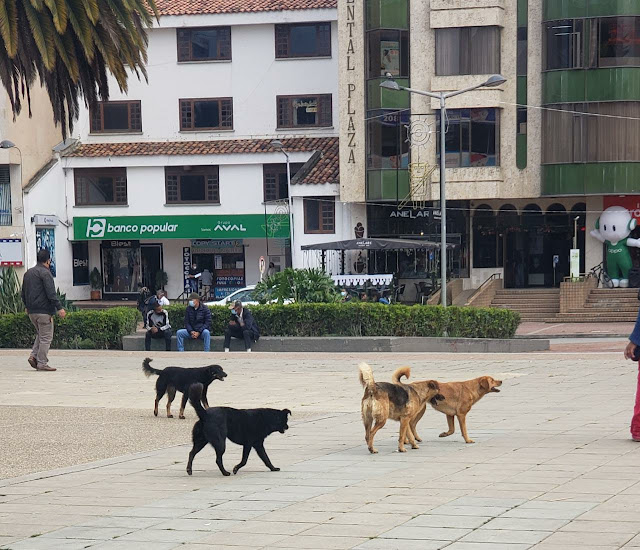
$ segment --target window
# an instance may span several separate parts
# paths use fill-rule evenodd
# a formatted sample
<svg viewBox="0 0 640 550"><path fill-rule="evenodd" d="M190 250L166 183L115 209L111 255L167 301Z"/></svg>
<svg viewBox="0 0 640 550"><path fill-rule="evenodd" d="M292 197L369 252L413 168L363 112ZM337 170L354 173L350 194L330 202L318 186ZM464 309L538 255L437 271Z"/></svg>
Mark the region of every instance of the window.
<svg viewBox="0 0 640 550"><path fill-rule="evenodd" d="M166 183L166 198L167 204L184 203L205 203L220 204L219 183L219 171L218 166L184 166L182 167L168 167L165 169Z"/></svg>
<svg viewBox="0 0 640 550"><path fill-rule="evenodd" d="M12 207L11 196L10 173L9 165L0 166L0 226L12 226Z"/></svg>
<svg viewBox="0 0 640 550"><path fill-rule="evenodd" d="M600 38L599 42L600 48L600 67L623 66L640 66L640 17L613 17L600 19Z"/></svg>
<svg viewBox="0 0 640 550"><path fill-rule="evenodd" d="M385 169L392 169L407 168L409 163L409 142L408 135L409 117L407 112L401 113L394 111L375 110L369 111L367 124L368 132L368 168Z"/></svg>
<svg viewBox="0 0 640 550"><path fill-rule="evenodd" d="M543 141L543 164L551 164L592 162L640 162L640 120L640 102L605 102L601 103L548 105L551 110L545 110L542 115Z"/></svg>
<svg viewBox="0 0 640 550"><path fill-rule="evenodd" d="M527 76L528 60L528 27L518 27L517 32L517 76Z"/></svg>
<svg viewBox="0 0 640 550"><path fill-rule="evenodd" d="M472 27L436 29L436 75L496 74L500 72L500 28L495 26L486 27Z"/></svg>
<svg viewBox="0 0 640 550"><path fill-rule="evenodd" d="M493 212L490 206L485 204L480 206L474 211L473 222L473 268L486 268L497 267L500 265L498 255L498 237L496 217Z"/></svg>
<svg viewBox="0 0 640 550"><path fill-rule="evenodd" d="M233 129L233 102L232 98L220 98L216 99L180 99L180 127L181 131L201 130L222 130Z"/></svg>
<svg viewBox="0 0 640 550"><path fill-rule="evenodd" d="M141 101L110 101L108 102L99 102L91 114L91 133L111 133L142 132L141 115Z"/></svg>
<svg viewBox="0 0 640 550"><path fill-rule="evenodd" d="M313 96L277 96L277 128L316 127L328 127L332 126L332 94L324 94Z"/></svg>
<svg viewBox="0 0 640 550"><path fill-rule="evenodd" d="M98 205L127 204L127 186L126 169L74 169L75 195L76 206Z"/></svg>
<svg viewBox="0 0 640 550"><path fill-rule="evenodd" d="M279 200L288 198L288 186L286 164L264 164L263 169L264 195L264 202ZM302 163L290 163L290 175L292 179L298 171L303 165Z"/></svg>
<svg viewBox="0 0 640 550"><path fill-rule="evenodd" d="M275 26L275 36L276 58L317 57L326 57L331 56L331 28L330 23L309 23L305 24L283 24Z"/></svg>
<svg viewBox="0 0 640 550"><path fill-rule="evenodd" d="M561 20L545 23L545 69L549 70L560 69L568 69L579 68L583 66L583 40L582 36L583 26L583 20Z"/></svg>
<svg viewBox="0 0 640 550"><path fill-rule="evenodd" d="M177 29L177 34L178 62L198 61L231 60L231 27L209 27L205 28Z"/></svg>
<svg viewBox="0 0 640 550"><path fill-rule="evenodd" d="M318 233L322 233L327 234L335 232L335 197L316 197L314 198L304 198L304 220L305 234Z"/></svg>
<svg viewBox="0 0 640 550"><path fill-rule="evenodd" d="M498 109L492 108L448 110L447 114L449 121L446 136L446 168L499 166L499 126L498 122L499 116ZM439 113L437 117L438 128L437 135L437 154L438 160L440 153L439 120Z"/></svg>
<svg viewBox="0 0 640 550"><path fill-rule="evenodd" d="M391 30L370 31L367 36L368 46L368 51L367 78L376 78L384 76L388 73L395 77L407 77L409 74L409 44L407 31Z"/></svg>

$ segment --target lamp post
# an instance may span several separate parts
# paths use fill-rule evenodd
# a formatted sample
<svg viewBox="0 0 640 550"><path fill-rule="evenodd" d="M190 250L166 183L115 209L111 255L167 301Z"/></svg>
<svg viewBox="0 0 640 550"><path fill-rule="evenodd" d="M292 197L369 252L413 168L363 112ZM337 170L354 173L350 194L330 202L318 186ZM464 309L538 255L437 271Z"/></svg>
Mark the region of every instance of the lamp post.
<svg viewBox="0 0 640 550"><path fill-rule="evenodd" d="M412 93L438 99L440 103L440 199L441 221L441 299L443 307L447 308L447 297L446 276L447 268L446 263L447 259L446 246L446 178L445 174L446 166L446 159L445 140L446 126L445 122L446 114L446 99L483 87L493 87L498 86L506 82L506 78L500 75L492 75L485 82L461 90L449 92L441 92L437 93L419 90L401 86L393 80L391 73L386 74L387 79L380 84L381 88L399 91L403 90Z"/></svg>
<svg viewBox="0 0 640 550"><path fill-rule="evenodd" d="M286 159L287 184L287 188L289 211L290 237L290 250L292 267L294 267L294 237L293 214L293 204L291 192L291 183L290 160L289 155L285 149L282 141L275 139L270 142L270 145L283 153Z"/></svg>
<svg viewBox="0 0 640 550"><path fill-rule="evenodd" d="M21 150L11 140L2 140L0 143L0 149L6 149L4 150L15 149L18 151L20 158L20 189L22 202L23 230L24 244L25 248L24 263L25 269L27 266L28 242L27 220L23 186L22 184L23 174L23 158Z"/></svg>

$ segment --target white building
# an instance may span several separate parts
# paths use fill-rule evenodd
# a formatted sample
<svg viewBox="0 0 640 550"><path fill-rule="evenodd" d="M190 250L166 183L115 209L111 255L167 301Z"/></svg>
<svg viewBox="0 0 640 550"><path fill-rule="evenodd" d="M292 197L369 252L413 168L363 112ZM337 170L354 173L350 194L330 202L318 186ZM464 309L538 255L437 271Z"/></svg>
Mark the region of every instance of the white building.
<svg viewBox="0 0 640 550"><path fill-rule="evenodd" d="M148 83L131 78L128 93L122 95L113 84L110 99L94 113L84 112L76 126L76 143L57 154L54 166L25 189L30 213L54 217L49 226L37 226L38 216L30 228L30 238L55 243L56 284L73 299L89 299L88 273L96 266L102 275L105 299L134 298L139 283L155 288L157 273L164 270L168 277L167 292L174 299L185 290L185 269L192 260L211 272L216 295L260 280L259 259L283 269L290 260L288 191L285 155L270 143L278 138L289 156L292 176L293 266L305 267L315 260L300 253L300 245L342 239L361 220L352 218L358 209L343 210L339 201L338 166L337 35L335 0L290 0L290 8L282 12L283 1L269 0L258 2L208 0L195 3L159 1L160 24L149 32ZM36 248L30 247L28 262L33 264Z"/></svg>

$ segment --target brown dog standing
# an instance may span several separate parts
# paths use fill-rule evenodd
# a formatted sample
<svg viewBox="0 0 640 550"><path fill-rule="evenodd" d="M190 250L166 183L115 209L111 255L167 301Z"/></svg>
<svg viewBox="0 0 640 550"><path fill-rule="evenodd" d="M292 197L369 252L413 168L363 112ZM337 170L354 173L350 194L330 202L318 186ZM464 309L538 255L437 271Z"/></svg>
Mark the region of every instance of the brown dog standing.
<svg viewBox="0 0 640 550"><path fill-rule="evenodd" d="M492 392L499 393L498 387L502 385L502 381L496 380L490 376L483 376L475 379L459 382L439 383L439 393L444 396L444 400L432 400L431 404L434 409L447 415L448 431L441 433L439 437L446 437L453 434L455 430L454 417L457 417L463 437L466 443L475 443L468 436L466 421L466 417L473 405L485 395ZM417 424L424 414L426 408L426 404L410 422L410 429L415 440L420 441L416 431ZM397 369L392 376L394 384L399 384L403 376L409 377L407 371L403 369Z"/></svg>
<svg viewBox="0 0 640 550"><path fill-rule="evenodd" d="M365 438L370 453L378 453L373 444L374 436L385 424L389 418L400 422L400 429L398 443L398 452L405 452L404 443L406 438L414 449L418 448L410 428L410 421L424 408L427 401L441 398L437 381L429 380L407 384L375 383L371 367L365 363L361 363L359 367L360 373L360 382L365 389L361 404L362 416L365 429ZM409 372L408 368L402 372Z"/></svg>

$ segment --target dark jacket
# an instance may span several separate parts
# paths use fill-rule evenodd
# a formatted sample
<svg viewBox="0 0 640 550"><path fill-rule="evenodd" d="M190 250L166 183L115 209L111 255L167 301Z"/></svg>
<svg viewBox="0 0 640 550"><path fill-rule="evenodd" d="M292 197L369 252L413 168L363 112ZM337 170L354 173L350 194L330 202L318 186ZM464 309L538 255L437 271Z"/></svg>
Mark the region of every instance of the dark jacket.
<svg viewBox="0 0 640 550"><path fill-rule="evenodd" d="M63 308L57 296L54 281L52 276L50 270L40 263L26 271L24 276L21 294L23 302L29 314L45 314L54 315L56 311Z"/></svg>
<svg viewBox="0 0 640 550"><path fill-rule="evenodd" d="M633 331L629 338L629 340L633 343L638 346L640 346L640 311L639 311L635 326Z"/></svg>
<svg viewBox="0 0 640 550"><path fill-rule="evenodd" d="M260 332L257 324L250 310L243 308L242 313L242 318L244 325L243 330L251 330L254 335L254 340L258 340L260 336ZM232 314L233 321L237 317ZM239 326L237 322L235 323Z"/></svg>
<svg viewBox="0 0 640 550"><path fill-rule="evenodd" d="M211 313L208 307L201 303L198 309L191 306L187 306L184 323L186 329L190 334L193 330L201 334L204 329L211 330Z"/></svg>

